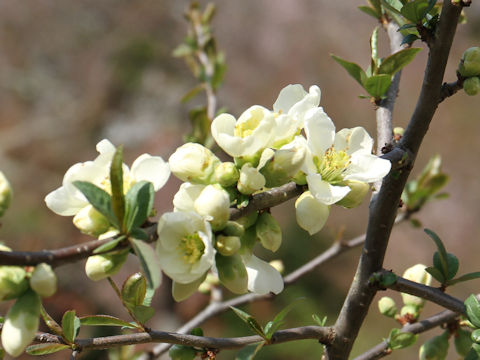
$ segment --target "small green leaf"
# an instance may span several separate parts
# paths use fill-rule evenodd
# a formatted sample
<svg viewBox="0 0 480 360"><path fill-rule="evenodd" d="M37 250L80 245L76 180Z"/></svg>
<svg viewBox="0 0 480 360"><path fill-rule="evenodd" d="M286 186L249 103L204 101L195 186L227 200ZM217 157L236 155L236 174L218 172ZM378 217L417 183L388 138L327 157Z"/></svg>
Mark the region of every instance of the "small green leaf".
<svg viewBox="0 0 480 360"><path fill-rule="evenodd" d="M59 336L63 336L63 332L62 328L45 310L43 306L41 306L40 311L42 318L44 322L51 331L55 334Z"/></svg>
<svg viewBox="0 0 480 360"><path fill-rule="evenodd" d="M141 267L143 272L146 277L149 287L156 289L160 285L161 281L161 270L158 259L154 250L147 244L143 241L131 238L130 242L135 253L139 259Z"/></svg>
<svg viewBox="0 0 480 360"><path fill-rule="evenodd" d="M382 16L379 14L378 14L376 10L368 6L358 6L358 9L367 14L377 19L378 19Z"/></svg>
<svg viewBox="0 0 480 360"><path fill-rule="evenodd" d="M365 81L364 85L365 89L370 95L376 99L380 99L380 98L384 97L390 86L392 81L391 76L386 74L381 74L379 75L374 75L370 77Z"/></svg>
<svg viewBox="0 0 480 360"><path fill-rule="evenodd" d="M478 301L475 296L475 295L472 294L466 299L464 303L466 307L466 312L468 320L472 323L475 327L480 328L480 305Z"/></svg>
<svg viewBox="0 0 480 360"><path fill-rule="evenodd" d="M125 197L125 221L124 221L127 232L142 225L147 219L153 208L154 192L153 184L146 181L141 181L136 183L130 188Z"/></svg>
<svg viewBox="0 0 480 360"><path fill-rule="evenodd" d="M438 250L439 258L440 263L442 272L445 278L447 278L449 273L448 268L448 259L446 250L441 240L436 233L429 229L424 229L424 232L433 239L436 245ZM435 255L434 257L434 262L435 260Z"/></svg>
<svg viewBox="0 0 480 360"><path fill-rule="evenodd" d="M320 317L316 314L312 314L312 318L317 325L322 327L325 326L327 320L327 316L324 316L321 320Z"/></svg>
<svg viewBox="0 0 480 360"><path fill-rule="evenodd" d="M73 343L80 328L80 322L79 318L75 316L75 310L71 310L66 312L65 312L62 318L62 323L63 333L65 338L68 342Z"/></svg>
<svg viewBox="0 0 480 360"><path fill-rule="evenodd" d="M382 4L388 9L397 13L401 15L401 13L400 11L403 6L402 2L398 0L382 0Z"/></svg>
<svg viewBox="0 0 480 360"><path fill-rule="evenodd" d="M102 245L95 249L93 252L95 254L106 252L107 252L114 249L118 244L120 242L126 238L124 235L121 235Z"/></svg>
<svg viewBox="0 0 480 360"><path fill-rule="evenodd" d="M408 332L402 332L400 329L396 328L391 330L388 340L388 345L391 350L396 350L400 349L405 348L414 344L417 340L418 336L412 333Z"/></svg>
<svg viewBox="0 0 480 360"><path fill-rule="evenodd" d="M189 101L195 97L204 89L204 85L202 84L200 84L198 85L186 93L181 99L181 103L185 103Z"/></svg>
<svg viewBox="0 0 480 360"><path fill-rule="evenodd" d="M193 55L195 51L195 48L190 45L183 43L182 43L173 50L172 55L174 57L183 57L191 55Z"/></svg>
<svg viewBox="0 0 480 360"><path fill-rule="evenodd" d="M193 329L192 330L190 333L191 335L198 336L204 336L204 333L202 329L203 328L197 327Z"/></svg>
<svg viewBox="0 0 480 360"><path fill-rule="evenodd" d="M411 218L413 219L410 219L410 223L414 228L418 228L422 227L422 225L421 221L415 218Z"/></svg>
<svg viewBox="0 0 480 360"><path fill-rule="evenodd" d="M414 41L422 39L417 35L415 34L409 34L405 36L404 37L402 40L401 45L406 44L412 44Z"/></svg>
<svg viewBox="0 0 480 360"><path fill-rule="evenodd" d="M415 23L420 23L425 16L429 10L429 4L428 0L414 0L407 3L401 8L401 14L407 19Z"/></svg>
<svg viewBox="0 0 480 360"><path fill-rule="evenodd" d="M432 277L438 281L439 283L444 284L446 280L444 276L442 271L435 267L429 267L425 268L425 271L432 275Z"/></svg>
<svg viewBox="0 0 480 360"><path fill-rule="evenodd" d="M391 55L384 59L379 67L378 72L380 74L386 74L393 75L399 71L413 60L421 49L422 48L407 48L409 49L404 49L397 52Z"/></svg>
<svg viewBox="0 0 480 360"><path fill-rule="evenodd" d="M382 273L382 274L378 280L379 281L379 285L383 287L387 287L392 285L396 282L398 277L397 276L396 274L390 271L388 272Z"/></svg>
<svg viewBox="0 0 480 360"><path fill-rule="evenodd" d="M110 179L112 195L111 197L112 201L112 205L113 211L117 219L119 224L124 225L125 205L125 201L123 187L123 146L119 146L116 150L111 162L110 171Z"/></svg>
<svg viewBox="0 0 480 360"><path fill-rule="evenodd" d="M253 330L259 335L263 338L268 341L268 340L263 330L263 329L258 323L254 317L247 313L239 309L232 306L230 306L230 307L240 319L241 319Z"/></svg>
<svg viewBox="0 0 480 360"><path fill-rule="evenodd" d="M223 53L218 53L215 60L214 69L214 73L210 81L211 85L213 88L215 90L219 88L223 81L225 72L226 72L226 67L224 55Z"/></svg>
<svg viewBox="0 0 480 360"><path fill-rule="evenodd" d="M41 355L51 354L62 350L69 349L71 349L69 345L45 343L43 344L38 344L32 345L27 347L26 352L27 354L36 356Z"/></svg>
<svg viewBox="0 0 480 360"><path fill-rule="evenodd" d="M472 345L472 341L470 337L471 333L470 331L465 330L459 327L456 331L454 338L454 342L455 348L457 352L462 358L466 356L468 353Z"/></svg>
<svg viewBox="0 0 480 360"><path fill-rule="evenodd" d="M133 313L135 317L139 322L143 324L145 323L153 317L155 313L155 309L151 307L142 305L138 305L133 308Z"/></svg>
<svg viewBox="0 0 480 360"><path fill-rule="evenodd" d="M81 325L86 326L109 326L124 327L134 329L138 327L130 323L113 316L105 315L92 315L90 316L85 316L80 318Z"/></svg>
<svg viewBox="0 0 480 360"><path fill-rule="evenodd" d="M267 339L271 339L273 335L284 323L283 318L294 308L292 307L296 306L299 301L305 300L305 298L299 298L294 301L288 305L277 314L273 320L268 322L265 327L264 329L264 333L266 334Z"/></svg>
<svg viewBox="0 0 480 360"><path fill-rule="evenodd" d="M480 278L480 272L471 272L473 273L468 273L461 276L455 279L448 281L448 285L452 285L458 283L467 281Z"/></svg>
<svg viewBox="0 0 480 360"><path fill-rule="evenodd" d="M338 57L332 54L331 53L331 57L347 71L359 84L363 87L367 77L364 70L357 64L352 62L349 62Z"/></svg>
<svg viewBox="0 0 480 360"><path fill-rule="evenodd" d="M263 342L259 342L261 343L251 344L246 346L236 354L235 359L236 360L253 360L257 353L261 350L265 343Z"/></svg>
<svg viewBox="0 0 480 360"><path fill-rule="evenodd" d="M119 225L118 220L113 211L112 202L112 198L107 192L93 184L88 182L82 181L74 181L73 183L82 193L87 199L90 204L98 211L108 219L110 223L118 229Z"/></svg>
<svg viewBox="0 0 480 360"><path fill-rule="evenodd" d="M455 254L447 253L447 264L448 272L447 274L443 274L447 281L451 279L455 276L457 272L459 267L459 263L458 258L454 255ZM442 271L442 266L439 253L435 251L433 258L433 260L434 268L435 266L438 270Z"/></svg>

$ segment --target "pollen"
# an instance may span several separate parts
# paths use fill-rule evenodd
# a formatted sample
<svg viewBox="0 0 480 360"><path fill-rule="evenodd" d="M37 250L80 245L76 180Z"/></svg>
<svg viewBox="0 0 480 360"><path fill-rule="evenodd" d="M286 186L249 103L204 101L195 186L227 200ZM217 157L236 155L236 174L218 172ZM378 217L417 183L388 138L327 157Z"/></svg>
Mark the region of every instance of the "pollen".
<svg viewBox="0 0 480 360"><path fill-rule="evenodd" d="M189 264L193 264L197 262L201 257L204 254L205 246L197 231L193 234L189 234L184 236L181 240L179 244L179 250L181 254L184 261Z"/></svg>

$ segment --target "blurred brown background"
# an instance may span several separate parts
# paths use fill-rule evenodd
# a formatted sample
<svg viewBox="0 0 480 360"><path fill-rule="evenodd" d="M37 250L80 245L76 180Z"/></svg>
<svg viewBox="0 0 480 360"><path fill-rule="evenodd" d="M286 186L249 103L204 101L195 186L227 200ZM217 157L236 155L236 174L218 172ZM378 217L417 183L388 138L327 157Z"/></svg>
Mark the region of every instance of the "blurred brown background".
<svg viewBox="0 0 480 360"><path fill-rule="evenodd" d="M61 185L63 174L74 163L93 159L96 155L95 144L104 137L116 144L124 144L128 164L144 151L168 159L189 127L188 112L195 104L180 104L180 97L197 84L182 61L171 57L171 53L187 33L183 13L189 2L185 0L22 1L0 0L0 168L10 180L15 192L15 201L1 222L0 239L16 250L37 250L61 247L90 240L78 232L69 218L56 216L44 205L43 196ZM368 101L356 98L363 90L328 56L331 52L366 67L369 60L369 37L376 22L356 9L363 1L292 0L245 0L241 1L217 1L218 12L214 22L219 48L225 52L228 66L225 81L219 92L219 104L237 116L252 103L271 107L281 88L290 83L318 84L322 90L321 104L339 128L363 125L374 136L374 108ZM478 165L479 101L460 92L440 105L424 144L414 172L418 172L433 154L440 153L444 160L444 170L452 177L448 187L451 198L427 205L418 217L425 227L433 228L444 240L448 250L461 258L460 273L480 270L479 260L480 169ZM331 323L338 312L355 270L359 251L354 249L319 269L288 289L273 302L263 302L246 307L262 321L267 321L286 304L301 295L308 299L286 319L289 327L312 324L311 314L328 315ZM282 258L289 272L328 246L339 231L345 227L345 239L365 232L368 205L349 211L335 208L324 230L311 239L295 226L293 201L276 210L285 225L284 244L277 255L263 254L267 258ZM115 300L113 292L106 284L87 281L81 262L58 268L60 287L57 295L46 301L46 307L58 320L65 310L76 309L78 314L108 313L126 318L126 314ZM434 246L421 230L403 224L394 229L384 267L400 272L416 263L430 264ZM200 295L180 304L174 304L169 295L169 282L165 280L154 300L158 312L151 325L154 329L173 330L206 304L207 296ZM425 49L403 73L400 93L395 109L395 126L405 126L414 107L419 91L427 53ZM479 44L480 6L476 2L467 10L468 24L459 26L445 80L453 82L458 61L465 49ZM313 359L319 357L321 347L312 340L267 348L259 354L258 359ZM382 340L396 323L379 315L373 306L354 351L356 355ZM208 336L248 335L250 331L230 313L203 326ZM156 209L160 212L172 210L171 200L180 182L173 178L157 195ZM479 290L479 280L452 289L452 294L462 298ZM416 358L418 344L411 349L394 352L392 359ZM119 283L138 267L133 257L126 268L114 278ZM108 359L106 351L82 354L81 359ZM381 33L382 56L388 55L387 38ZM225 351L218 354L218 359L233 359L235 352ZM425 315L437 312L439 308L430 304L425 308ZM67 358L66 352L46 357L53 359ZM81 337L102 334L82 330ZM459 358L451 350L449 359ZM197 105L205 99L197 97Z"/></svg>

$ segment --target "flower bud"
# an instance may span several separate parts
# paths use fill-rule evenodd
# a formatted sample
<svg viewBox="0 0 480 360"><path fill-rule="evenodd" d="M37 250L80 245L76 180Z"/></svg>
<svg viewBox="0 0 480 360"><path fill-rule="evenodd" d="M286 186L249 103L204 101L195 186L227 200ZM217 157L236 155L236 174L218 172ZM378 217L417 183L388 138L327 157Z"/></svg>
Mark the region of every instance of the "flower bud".
<svg viewBox="0 0 480 360"><path fill-rule="evenodd" d="M433 337L427 341L420 347L419 356L419 360L444 360L447 356L449 344L448 339L449 335L447 330L445 332L438 336Z"/></svg>
<svg viewBox="0 0 480 360"><path fill-rule="evenodd" d="M220 164L215 168L215 178L217 183L224 187L228 187L232 186L236 184L239 178L239 172L236 166L233 162L224 162Z"/></svg>
<svg viewBox="0 0 480 360"><path fill-rule="evenodd" d="M4 175L0 170L0 217L3 216L3 215L9 206L12 198L13 192L13 191L7 179Z"/></svg>
<svg viewBox="0 0 480 360"><path fill-rule="evenodd" d="M28 344L30 344L35 337L39 324L40 311L41 303L39 295L32 291L27 291L20 297L18 299L9 311L6 316L5 322L3 326L1 337L3 347L8 354L14 357L18 357L24 350Z"/></svg>
<svg viewBox="0 0 480 360"><path fill-rule="evenodd" d="M278 250L282 242L282 234L281 229L278 223L272 215L268 211L260 214L257 220L256 227L256 232L257 236L261 243L263 247L274 252Z"/></svg>
<svg viewBox="0 0 480 360"><path fill-rule="evenodd" d="M409 304L408 305L404 305L401 309L400 313L401 317L406 317L407 315L409 319L413 320L418 318L420 314L420 312L421 306Z"/></svg>
<svg viewBox="0 0 480 360"><path fill-rule="evenodd" d="M480 78L477 76L473 77L471 77L464 80L463 84L463 88L466 94L470 96L474 96L480 92Z"/></svg>
<svg viewBox="0 0 480 360"><path fill-rule="evenodd" d="M432 278L430 274L425 271L426 266L422 264L418 264L409 268L404 272L403 277L408 280L413 281L425 285L430 285ZM422 307L425 302L425 300L421 298L409 294L401 293L402 299L405 305L413 305L418 307Z"/></svg>
<svg viewBox="0 0 480 360"><path fill-rule="evenodd" d="M353 208L359 206L362 202L370 189L370 185L368 183L354 180L350 180L345 183L351 190L346 196L335 204L347 208Z"/></svg>
<svg viewBox="0 0 480 360"><path fill-rule="evenodd" d="M98 281L104 279L117 273L125 262L128 256L128 249L126 249L106 254L90 256L87 260L85 267L86 274L90 279L94 281Z"/></svg>
<svg viewBox="0 0 480 360"><path fill-rule="evenodd" d="M393 130L394 137L395 136L401 136L399 137L403 136L405 131L403 127L395 127Z"/></svg>
<svg viewBox="0 0 480 360"><path fill-rule="evenodd" d="M462 77L470 77L480 75L480 47L471 47L464 52L458 67L458 71Z"/></svg>
<svg viewBox="0 0 480 360"><path fill-rule="evenodd" d="M139 305L142 305L145 298L147 286L146 278L141 272L137 272L128 277L123 284L121 292L122 298L126 305L132 308Z"/></svg>
<svg viewBox="0 0 480 360"><path fill-rule="evenodd" d="M476 343L480 343L480 329L474 329L476 330L472 331L471 336L471 340Z"/></svg>
<svg viewBox="0 0 480 360"><path fill-rule="evenodd" d="M229 236L235 236L242 237L245 231L245 227L236 221L228 221L222 231L225 234Z"/></svg>
<svg viewBox="0 0 480 360"><path fill-rule="evenodd" d="M220 164L220 160L208 149L201 144L193 143L186 143L177 149L169 158L169 165L172 173L182 181L203 184L210 184L215 182L215 168Z"/></svg>
<svg viewBox="0 0 480 360"><path fill-rule="evenodd" d="M226 256L230 256L234 254L239 250L241 246L241 242L239 237L237 236L229 236L219 235L216 239L216 248L221 255Z"/></svg>
<svg viewBox="0 0 480 360"><path fill-rule="evenodd" d="M18 297L24 293L28 288L28 280L26 277L26 272L24 268L19 266L0 266L0 301L13 299ZM7 249L2 249L2 251L11 251L5 247Z"/></svg>
<svg viewBox="0 0 480 360"><path fill-rule="evenodd" d="M219 230L223 228L229 219L230 214L229 210L230 202L230 198L227 192L221 188L213 185L207 185L194 202L194 208L197 213L201 215L209 221L213 230Z"/></svg>
<svg viewBox="0 0 480 360"><path fill-rule="evenodd" d="M88 205L84 207L74 216L73 221L74 225L83 233L92 236L97 237L102 234L106 232L110 228L110 224L107 218L99 212L91 205Z"/></svg>
<svg viewBox="0 0 480 360"><path fill-rule="evenodd" d="M176 344L171 347L169 351L169 355L171 360L193 360L196 356L196 352L193 347L192 347Z"/></svg>
<svg viewBox="0 0 480 360"><path fill-rule="evenodd" d="M259 190L265 186L265 178L258 170L248 163L243 165L240 171L240 177L238 180L237 188L242 194L249 195L254 193L254 192Z"/></svg>
<svg viewBox="0 0 480 360"><path fill-rule="evenodd" d="M397 312L397 308L395 302L392 298L388 297L382 297L378 302L378 307L381 314L386 316L389 317L394 318Z"/></svg>
<svg viewBox="0 0 480 360"><path fill-rule="evenodd" d="M51 266L45 263L41 263L36 266L34 270L30 279L30 287L38 294L43 297L50 297L56 292L57 288L57 278L55 273L52 269Z"/></svg>

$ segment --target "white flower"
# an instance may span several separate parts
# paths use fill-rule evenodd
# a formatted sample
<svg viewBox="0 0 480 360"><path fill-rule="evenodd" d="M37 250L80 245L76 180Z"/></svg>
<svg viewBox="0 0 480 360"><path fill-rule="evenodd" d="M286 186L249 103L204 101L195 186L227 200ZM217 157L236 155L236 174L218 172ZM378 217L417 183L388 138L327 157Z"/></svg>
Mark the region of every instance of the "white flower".
<svg viewBox="0 0 480 360"><path fill-rule="evenodd" d="M183 284L191 283L203 276L214 264L215 250L212 243L212 235L210 224L201 216L194 212L181 212L172 212L163 214L159 221L157 230L159 237L157 241L156 249L162 270L174 281Z"/></svg>
<svg viewBox="0 0 480 360"><path fill-rule="evenodd" d="M169 165L173 174L181 180L195 183L208 184L214 182L215 178L215 174L214 174L216 166L220 164L220 160L208 149L201 144L193 143L186 143L178 148L169 158Z"/></svg>
<svg viewBox="0 0 480 360"><path fill-rule="evenodd" d="M248 290L257 294L262 295L271 293L278 294L283 291L284 285L282 276L273 266L251 254L251 257L244 258L244 260L248 276Z"/></svg>
<svg viewBox="0 0 480 360"><path fill-rule="evenodd" d="M310 236L318 232L322 229L326 222L328 218L330 210L330 206L323 203L319 201L314 198L310 191L305 191L295 202L296 213L296 217L298 225L305 230L309 232ZM312 214L316 214L313 217Z"/></svg>
<svg viewBox="0 0 480 360"><path fill-rule="evenodd" d="M174 211L195 212L204 217L211 225L214 230L218 230L224 227L228 220L230 215L229 207L230 205L230 199L228 193L220 187L213 185L192 184L187 182L181 185L179 191L175 194L173 202L174 206Z"/></svg>
<svg viewBox="0 0 480 360"><path fill-rule="evenodd" d="M85 197L75 186L72 182L79 181L86 181L94 184L109 192L111 188L109 176L110 170L110 165L115 151L115 147L108 140L104 139L98 143L96 147L99 154L95 160L75 164L68 169L63 180L62 186L48 194L45 199L47 206L56 213L63 216L71 216L75 215L90 204ZM157 192L166 182L170 174L168 164L160 157L143 154L136 159L132 165L131 171L126 165L123 166L124 184L124 191L127 191L135 183L143 180L151 182Z"/></svg>
<svg viewBox="0 0 480 360"><path fill-rule="evenodd" d="M264 176L260 172L257 168L252 167L250 163L245 163L242 167L240 171L240 175L239 180L237 186L238 190L243 194L249 195L263 188L266 184L266 180Z"/></svg>
<svg viewBox="0 0 480 360"><path fill-rule="evenodd" d="M430 285L432 280L432 276L427 272L425 270L426 266L422 264L416 264L405 271L403 275L405 279L426 285ZM423 306L425 300L421 298L409 294L401 293L402 299L405 305Z"/></svg>

